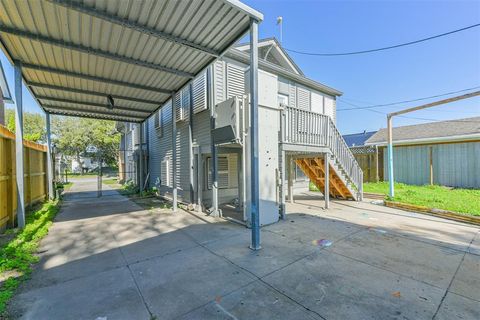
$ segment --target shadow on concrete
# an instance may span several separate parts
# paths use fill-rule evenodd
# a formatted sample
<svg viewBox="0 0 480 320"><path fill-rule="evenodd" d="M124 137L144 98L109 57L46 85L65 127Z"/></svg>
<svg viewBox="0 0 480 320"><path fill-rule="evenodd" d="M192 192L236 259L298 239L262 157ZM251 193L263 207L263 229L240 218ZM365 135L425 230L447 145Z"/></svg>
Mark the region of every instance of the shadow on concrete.
<svg viewBox="0 0 480 320"><path fill-rule="evenodd" d="M319 319L342 318L357 319L372 318L447 319L454 315L470 319L479 319L480 295L475 288L480 280L475 266L480 260L480 256L468 252L478 232L478 228L403 212L398 210L348 202L333 202L331 211L319 210L317 200L305 199L288 207L289 213L285 221L262 228L262 251L249 250L250 229L218 219L201 218L181 210L176 213L163 209L144 210L131 201L118 194L107 199L85 200L82 195L91 191L73 191L67 197L49 235L41 242L40 262L36 267L31 280L24 285L9 308L14 317L29 319L93 319L104 317L111 319L150 319L153 315L160 319Z"/></svg>

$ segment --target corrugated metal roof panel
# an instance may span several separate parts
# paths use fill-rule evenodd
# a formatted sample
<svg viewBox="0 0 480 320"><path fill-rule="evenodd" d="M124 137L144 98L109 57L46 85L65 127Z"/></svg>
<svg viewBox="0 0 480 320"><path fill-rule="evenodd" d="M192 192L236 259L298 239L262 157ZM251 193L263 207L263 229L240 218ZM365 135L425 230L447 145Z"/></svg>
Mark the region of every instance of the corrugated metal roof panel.
<svg viewBox="0 0 480 320"><path fill-rule="evenodd" d="M165 0L52 0L48 1L28 0L24 1L0 0L0 34L1 46L11 61L19 61L24 64L23 75L25 81L77 90L73 92L66 90L31 87L35 96L68 99L83 102L101 103L103 95L120 95L155 101L158 106L124 100L119 106L154 110L168 99L171 91L177 91L226 50L248 30L250 17L262 21L263 15L236 0L197 0L193 1ZM85 116L95 115L87 106L79 104L74 108L73 104L68 107ZM114 109L107 112L123 117L127 115L124 111ZM84 91L94 91L99 94L89 94Z"/></svg>

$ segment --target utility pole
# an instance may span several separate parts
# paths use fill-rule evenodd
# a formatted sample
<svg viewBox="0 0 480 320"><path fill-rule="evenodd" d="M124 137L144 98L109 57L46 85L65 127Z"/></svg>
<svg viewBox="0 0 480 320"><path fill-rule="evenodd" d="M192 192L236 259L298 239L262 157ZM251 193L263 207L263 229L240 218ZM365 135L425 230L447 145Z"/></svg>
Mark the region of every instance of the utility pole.
<svg viewBox="0 0 480 320"><path fill-rule="evenodd" d="M388 143L387 147L388 153L388 169L389 189L389 193L390 197L394 198L394 183L393 160L393 117L396 116L416 111L432 107L449 103L470 98L477 96L480 96L480 91L476 91L474 92L450 98L445 99L422 105L390 113L387 116L387 125Z"/></svg>

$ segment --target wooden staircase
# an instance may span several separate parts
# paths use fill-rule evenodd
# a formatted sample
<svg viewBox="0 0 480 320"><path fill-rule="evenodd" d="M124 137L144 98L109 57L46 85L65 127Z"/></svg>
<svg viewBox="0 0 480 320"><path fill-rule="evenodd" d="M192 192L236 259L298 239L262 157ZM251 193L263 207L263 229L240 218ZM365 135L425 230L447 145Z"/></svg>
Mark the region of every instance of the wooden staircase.
<svg viewBox="0 0 480 320"><path fill-rule="evenodd" d="M353 189L339 167L335 165L335 163L330 161L329 166L329 191L331 197L341 199L350 199L357 200L357 191ZM318 189L323 192L325 185L325 162L324 158L317 158L305 158L295 159L295 161L298 166Z"/></svg>

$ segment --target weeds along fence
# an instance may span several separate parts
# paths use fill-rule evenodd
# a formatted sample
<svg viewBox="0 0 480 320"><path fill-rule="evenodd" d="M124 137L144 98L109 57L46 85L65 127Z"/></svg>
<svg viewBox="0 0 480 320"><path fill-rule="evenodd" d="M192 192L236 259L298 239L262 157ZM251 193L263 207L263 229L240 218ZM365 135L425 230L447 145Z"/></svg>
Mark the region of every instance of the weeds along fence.
<svg viewBox="0 0 480 320"><path fill-rule="evenodd" d="M2 230L6 226L13 226L15 221L17 204L15 152L15 134L8 130L4 127L0 125L0 227ZM47 195L47 150L46 146L30 142L24 140L24 191L25 205L30 206L35 203L44 200Z"/></svg>

